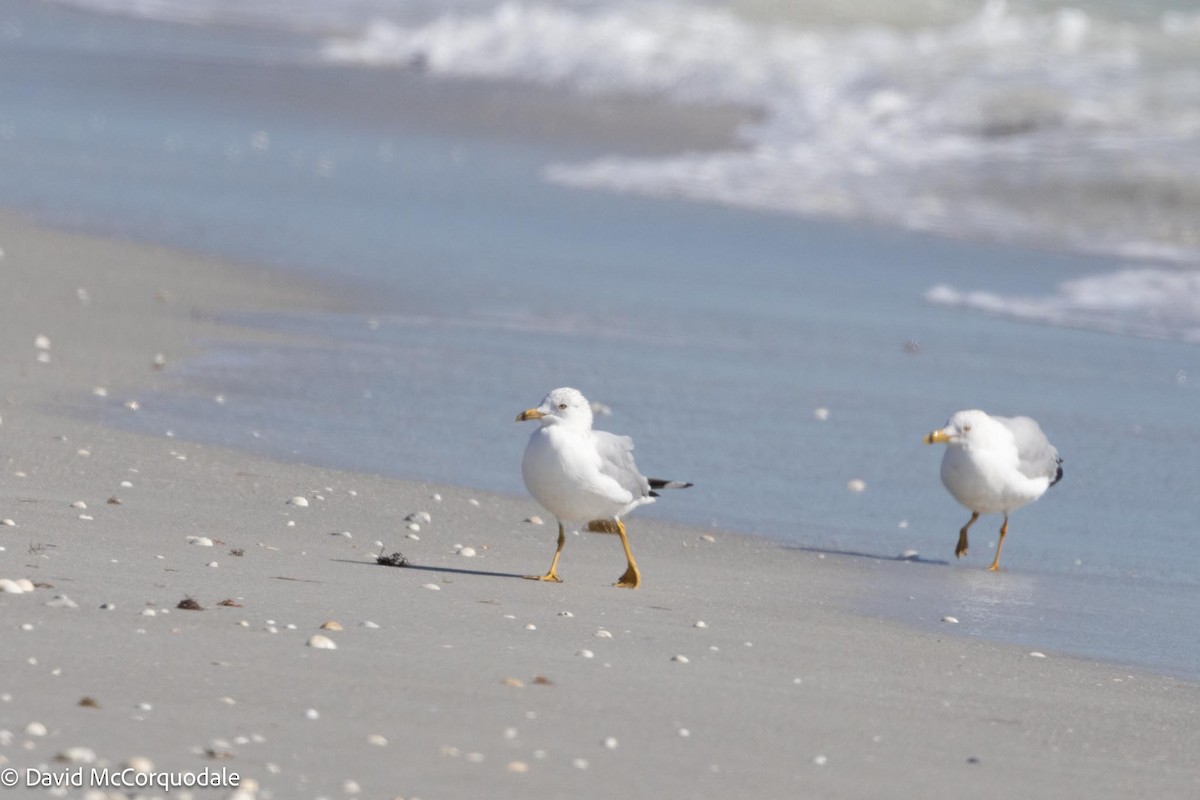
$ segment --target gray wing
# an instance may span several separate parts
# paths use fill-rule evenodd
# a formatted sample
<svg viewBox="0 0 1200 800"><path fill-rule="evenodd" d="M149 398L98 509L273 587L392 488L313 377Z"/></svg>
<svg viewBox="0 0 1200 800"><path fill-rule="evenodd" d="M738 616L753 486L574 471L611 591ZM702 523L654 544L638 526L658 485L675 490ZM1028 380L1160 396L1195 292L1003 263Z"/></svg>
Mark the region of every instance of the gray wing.
<svg viewBox="0 0 1200 800"><path fill-rule="evenodd" d="M620 436L604 431L593 431L597 450L601 459L601 472L617 481L622 487L631 492L634 498L647 497L650 493L650 483L638 470L632 454L634 447L633 440L627 436Z"/></svg>
<svg viewBox="0 0 1200 800"><path fill-rule="evenodd" d="M1047 477L1052 485L1062 477L1061 462L1057 450L1049 441L1037 422L1029 417L1020 416L1011 418L992 417L1013 432L1018 450L1020 472L1030 478Z"/></svg>

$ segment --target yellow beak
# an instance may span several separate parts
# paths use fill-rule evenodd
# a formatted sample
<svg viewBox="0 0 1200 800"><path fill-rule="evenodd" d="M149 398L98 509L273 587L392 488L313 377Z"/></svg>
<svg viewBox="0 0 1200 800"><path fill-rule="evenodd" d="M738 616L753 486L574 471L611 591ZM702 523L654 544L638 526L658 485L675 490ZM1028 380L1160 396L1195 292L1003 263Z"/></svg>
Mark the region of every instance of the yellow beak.
<svg viewBox="0 0 1200 800"><path fill-rule="evenodd" d="M928 434L923 440L925 444L945 443L949 441L949 437L944 430L937 430Z"/></svg>
<svg viewBox="0 0 1200 800"><path fill-rule="evenodd" d="M517 422L539 419L546 415L536 409L529 409L520 413L516 418Z"/></svg>

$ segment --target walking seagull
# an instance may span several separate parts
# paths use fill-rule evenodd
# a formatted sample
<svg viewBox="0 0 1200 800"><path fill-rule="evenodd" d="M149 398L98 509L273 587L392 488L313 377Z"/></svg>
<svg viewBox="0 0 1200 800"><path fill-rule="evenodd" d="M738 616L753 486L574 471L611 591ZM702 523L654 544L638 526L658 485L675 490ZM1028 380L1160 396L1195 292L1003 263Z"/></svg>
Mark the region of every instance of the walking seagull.
<svg viewBox="0 0 1200 800"><path fill-rule="evenodd" d="M690 487L692 483L645 478L639 473L632 454L632 438L592 429L593 413L590 403L579 390L564 387L551 391L538 407L526 410L517 416L517 421L540 420L540 427L531 434L522 459L522 473L525 485L536 501L556 517L558 522L558 543L550 568L545 575L528 577L533 580L560 582L556 569L565 541L564 522L591 522L594 529L607 529L611 523L619 535L627 558L627 569L614 585L621 588L637 588L641 580L621 517L638 507L656 501L657 489Z"/></svg>
<svg viewBox="0 0 1200 800"><path fill-rule="evenodd" d="M1010 418L991 416L980 410L964 410L954 414L944 428L929 433L924 440L925 444L945 443L947 447L941 465L941 480L955 499L973 512L970 520L961 528L955 554L959 559L968 553L968 530L982 513L1004 513L1004 518L994 559L988 570L998 571L1001 550L1007 531L1009 513L1039 498L1062 478L1061 459L1035 420L1022 416Z"/></svg>

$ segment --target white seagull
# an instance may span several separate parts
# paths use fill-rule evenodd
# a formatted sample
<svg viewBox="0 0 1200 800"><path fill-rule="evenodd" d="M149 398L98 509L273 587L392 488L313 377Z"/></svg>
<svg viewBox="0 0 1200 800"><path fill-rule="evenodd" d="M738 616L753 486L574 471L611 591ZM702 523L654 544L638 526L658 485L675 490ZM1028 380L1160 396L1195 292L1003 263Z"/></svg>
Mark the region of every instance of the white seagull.
<svg viewBox="0 0 1200 800"><path fill-rule="evenodd" d="M655 501L657 489L690 487L691 483L646 478L639 473L632 454L632 438L592 429L593 413L591 405L579 390L564 387L552 390L538 407L526 410L517 416L517 421L540 420L540 427L530 436L522 461L522 474L526 487L535 500L558 519L558 544L549 570L545 575L528 577L534 580L561 582L555 571L565 542L564 522L589 522L592 530L617 530L627 558L627 569L614 585L623 588L638 588L641 576L630 549L625 527L619 518L638 507Z"/></svg>
<svg viewBox="0 0 1200 800"><path fill-rule="evenodd" d="M998 571L1001 548L1007 532L1009 512L1036 500L1062 478L1061 458L1036 421L1024 416L1010 418L991 416L980 410L964 410L954 414L944 428L929 433L924 440L925 444L944 443L948 445L941 464L941 480L956 500L973 512L970 520L961 528L955 554L959 559L968 553L968 529L982 513L1004 513L1004 518L994 560L988 570Z"/></svg>

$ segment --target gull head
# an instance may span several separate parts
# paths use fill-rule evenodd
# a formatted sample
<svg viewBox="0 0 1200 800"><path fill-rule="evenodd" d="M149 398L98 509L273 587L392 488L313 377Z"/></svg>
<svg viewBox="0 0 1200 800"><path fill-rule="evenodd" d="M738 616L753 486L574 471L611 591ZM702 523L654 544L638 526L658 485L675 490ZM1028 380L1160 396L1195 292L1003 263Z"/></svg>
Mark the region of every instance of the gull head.
<svg viewBox="0 0 1200 800"><path fill-rule="evenodd" d="M517 416L516 421L540 420L542 426L561 424L590 430L593 418L591 405L581 392L573 388L563 387L555 389L549 393L538 407L525 410Z"/></svg>
<svg viewBox="0 0 1200 800"><path fill-rule="evenodd" d="M924 443L928 444L943 443L953 445L961 445L982 444L990 435L997 424L982 410L963 410L952 415L944 428L933 431L924 438Z"/></svg>

